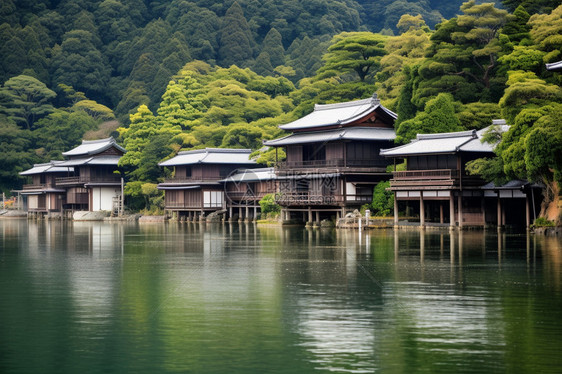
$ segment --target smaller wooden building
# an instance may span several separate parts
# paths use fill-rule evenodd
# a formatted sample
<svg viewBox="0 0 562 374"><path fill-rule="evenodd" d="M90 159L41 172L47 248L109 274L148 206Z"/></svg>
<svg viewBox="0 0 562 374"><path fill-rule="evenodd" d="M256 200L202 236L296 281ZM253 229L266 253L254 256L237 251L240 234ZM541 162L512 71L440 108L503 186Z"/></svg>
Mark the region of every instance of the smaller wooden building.
<svg viewBox="0 0 562 374"><path fill-rule="evenodd" d="M174 177L158 184L158 189L163 190L165 194L165 210L177 213L179 219L198 219L212 212L227 209L225 197L225 188L222 181L239 169L256 168L256 162L249 159L252 150L246 149L230 149L207 148L196 150L179 152L176 156L158 164L162 167L174 167Z"/></svg>
<svg viewBox="0 0 562 374"><path fill-rule="evenodd" d="M65 176L75 171L72 167L60 166L63 161L51 161L47 163L35 164L31 169L21 172L20 175L29 177L31 183L24 185L22 190L16 192L23 196L25 204L24 208L29 212L36 214L47 214L53 212L61 212L63 206L66 202L66 190L56 186L56 178Z"/></svg>
<svg viewBox="0 0 562 374"><path fill-rule="evenodd" d="M278 193L278 188L277 177L273 168L257 168L253 169L242 169L231 175L227 178L221 181L224 185L225 195L227 207L230 219L252 220L256 218L261 209L259 202L265 195Z"/></svg>
<svg viewBox="0 0 562 374"><path fill-rule="evenodd" d="M471 131L431 134L419 134L416 139L407 144L389 149L381 150L381 155L394 159L406 159L407 171L395 171L390 182L390 189L395 193L394 218L395 225L399 225L399 212L404 212L408 221L401 224L409 224L413 217L419 217L419 226L442 225L463 227L468 226L485 227L491 225L503 226L507 224L530 226L532 205L537 203L535 186L531 186L527 183L512 183L497 187L492 184L488 184L479 177L470 175L466 172L466 162L479 158L496 156L493 151L495 144L482 142L482 135L491 128L487 128L479 131ZM503 120L494 120L495 131L505 132L508 128Z"/></svg>
<svg viewBox="0 0 562 374"><path fill-rule="evenodd" d="M112 210L122 203L122 179L118 169L118 162L121 156L125 153L125 149L118 145L113 138L85 141L80 145L69 151L62 153L66 160L49 162L44 164L37 164L32 168L19 174L31 177L33 183L25 185L19 193L27 199L27 211L33 213L44 213L83 210L89 211Z"/></svg>

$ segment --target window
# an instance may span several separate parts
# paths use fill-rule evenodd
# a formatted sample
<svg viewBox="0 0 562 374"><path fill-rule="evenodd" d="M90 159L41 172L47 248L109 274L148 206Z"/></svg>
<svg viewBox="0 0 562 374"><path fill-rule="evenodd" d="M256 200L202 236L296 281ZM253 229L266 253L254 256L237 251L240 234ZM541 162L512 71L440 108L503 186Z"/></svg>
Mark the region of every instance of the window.
<svg viewBox="0 0 562 374"><path fill-rule="evenodd" d="M221 208L223 204L223 191L203 191L204 202L203 207L206 208Z"/></svg>

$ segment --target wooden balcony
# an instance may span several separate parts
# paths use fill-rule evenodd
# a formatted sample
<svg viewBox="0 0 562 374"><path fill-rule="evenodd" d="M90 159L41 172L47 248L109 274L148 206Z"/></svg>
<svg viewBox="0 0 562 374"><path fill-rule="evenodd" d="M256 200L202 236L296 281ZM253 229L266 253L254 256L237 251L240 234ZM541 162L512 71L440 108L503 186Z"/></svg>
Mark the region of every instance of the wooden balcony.
<svg viewBox="0 0 562 374"><path fill-rule="evenodd" d="M281 193L277 195L275 200L279 205L286 206L308 206L331 205L362 205L366 203L370 203L372 199L372 194L339 195L322 195L305 192L300 192L296 193Z"/></svg>
<svg viewBox="0 0 562 374"><path fill-rule="evenodd" d="M45 189L50 186L46 184L26 184L24 185L23 186L23 190L34 190Z"/></svg>
<svg viewBox="0 0 562 374"><path fill-rule="evenodd" d="M421 188L426 187L430 188L437 187L446 187L477 186L483 184L483 180L479 177L460 173L459 170L451 169L437 169L433 170L422 170L400 171L393 172L393 177L390 181L391 189Z"/></svg>
<svg viewBox="0 0 562 374"><path fill-rule="evenodd" d="M217 182L227 177L225 176L218 176L216 177L203 179L199 178L171 178L164 180L163 184L199 184L213 182Z"/></svg>
<svg viewBox="0 0 562 374"><path fill-rule="evenodd" d="M283 161L276 164L277 169L282 172L285 172L296 169L300 171L303 169L312 169L316 172L330 172L335 170L351 172L355 171L368 172L386 172L386 168L388 164L384 159L368 160L356 160L334 159L329 160L309 160L294 162Z"/></svg>
<svg viewBox="0 0 562 374"><path fill-rule="evenodd" d="M91 177L77 176L60 178L56 178L56 186L71 186L82 185L90 183L100 183L119 184L121 181L121 177L116 175L110 175L106 176L97 176Z"/></svg>

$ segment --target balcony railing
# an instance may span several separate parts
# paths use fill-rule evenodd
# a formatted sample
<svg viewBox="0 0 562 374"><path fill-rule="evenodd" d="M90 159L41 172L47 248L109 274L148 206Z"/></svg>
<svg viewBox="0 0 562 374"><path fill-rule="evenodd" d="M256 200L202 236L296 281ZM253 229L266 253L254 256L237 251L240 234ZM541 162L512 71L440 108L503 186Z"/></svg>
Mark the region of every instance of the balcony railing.
<svg viewBox="0 0 562 374"><path fill-rule="evenodd" d="M384 160L355 160L333 159L331 160L316 160L294 161L285 161L276 163L279 169L288 169L311 168L385 168L389 164Z"/></svg>
<svg viewBox="0 0 562 374"><path fill-rule="evenodd" d="M181 184L196 184L206 182L215 182L220 180L226 178L226 176L218 176L214 177L211 177L203 179L201 178L171 178L167 179L162 183Z"/></svg>
<svg viewBox="0 0 562 374"><path fill-rule="evenodd" d="M449 180L458 177L458 171L450 169L439 169L435 170L419 170L401 171L397 171L393 172L393 180Z"/></svg>
<svg viewBox="0 0 562 374"><path fill-rule="evenodd" d="M60 178L56 178L56 185L58 186L73 185L77 185L91 183L120 183L122 177L113 175L106 176L77 176Z"/></svg>
<svg viewBox="0 0 562 374"><path fill-rule="evenodd" d="M311 194L307 192L300 193L282 193L277 195L275 200L278 204L286 206L295 205L335 205L343 203L354 204L362 204L370 202L372 199L372 194L337 195L327 195Z"/></svg>
<svg viewBox="0 0 562 374"><path fill-rule="evenodd" d="M23 186L23 190L29 190L40 189L44 189L48 187L48 185L46 184L26 184L24 185Z"/></svg>

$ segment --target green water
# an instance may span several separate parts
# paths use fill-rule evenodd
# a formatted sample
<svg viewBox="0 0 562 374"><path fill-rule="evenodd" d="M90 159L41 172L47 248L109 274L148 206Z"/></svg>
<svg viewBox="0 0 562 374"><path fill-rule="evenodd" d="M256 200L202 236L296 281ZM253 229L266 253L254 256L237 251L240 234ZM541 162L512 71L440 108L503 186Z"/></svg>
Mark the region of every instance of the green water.
<svg viewBox="0 0 562 374"><path fill-rule="evenodd" d="M37 222L0 220L0 373L309 373L316 372L353 373L519 373L558 372L562 371L562 246L559 239L481 231L457 233L383 230L366 233L298 228L258 227L251 224L204 226L192 224L130 224Z"/></svg>

